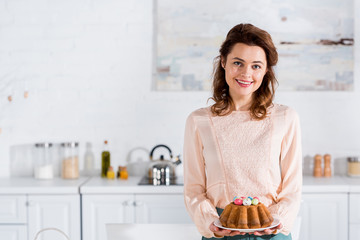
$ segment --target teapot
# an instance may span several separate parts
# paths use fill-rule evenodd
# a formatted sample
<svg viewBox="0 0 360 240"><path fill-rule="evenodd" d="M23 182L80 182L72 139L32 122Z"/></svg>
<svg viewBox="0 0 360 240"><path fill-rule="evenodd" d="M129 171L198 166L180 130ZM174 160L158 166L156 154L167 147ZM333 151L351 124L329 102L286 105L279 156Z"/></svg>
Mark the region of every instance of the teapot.
<svg viewBox="0 0 360 240"><path fill-rule="evenodd" d="M149 167L148 172L148 178L156 180L168 181L171 179L175 179L176 177L175 171L175 167L181 163L180 156L181 155L179 155L175 157L175 161L172 161L173 157L171 149L167 146L162 144L158 145L157 145L151 150L150 155L150 161L153 161L152 162ZM168 160L164 158L164 155L160 155L160 158L156 160L153 159L153 155L155 150L161 147L165 148L167 149L169 153L170 159Z"/></svg>

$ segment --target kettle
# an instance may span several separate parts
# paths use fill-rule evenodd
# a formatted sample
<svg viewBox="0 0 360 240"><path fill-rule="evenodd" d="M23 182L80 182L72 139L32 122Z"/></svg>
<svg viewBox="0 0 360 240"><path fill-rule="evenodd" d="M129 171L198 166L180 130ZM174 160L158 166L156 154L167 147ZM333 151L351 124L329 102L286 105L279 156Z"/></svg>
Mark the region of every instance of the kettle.
<svg viewBox="0 0 360 240"><path fill-rule="evenodd" d="M162 144L158 145L157 145L151 150L150 155L150 161L154 161L150 164L148 171L148 178L151 179L155 180L168 181L176 178L175 171L175 167L181 163L180 156L180 155L176 156L175 161L172 161L173 157L171 149L167 146ZM166 160L162 154L158 160L154 160L153 158L153 154L156 149L161 147L166 148L168 151L170 156L170 160Z"/></svg>

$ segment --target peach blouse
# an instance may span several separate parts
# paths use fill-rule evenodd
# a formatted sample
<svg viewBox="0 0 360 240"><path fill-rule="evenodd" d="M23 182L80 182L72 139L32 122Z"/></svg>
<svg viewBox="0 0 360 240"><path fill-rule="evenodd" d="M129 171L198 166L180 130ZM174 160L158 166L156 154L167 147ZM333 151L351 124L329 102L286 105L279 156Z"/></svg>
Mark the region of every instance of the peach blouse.
<svg viewBox="0 0 360 240"><path fill-rule="evenodd" d="M210 224L219 217L215 207L223 208L232 201L234 196L246 196L259 197L260 201L266 205L271 213L278 216L284 227L281 232L288 235L298 212L301 198L302 178L302 167L301 136L298 115L294 110L284 105L275 104L269 110L269 116L263 120L252 120L248 111L234 111L226 116L212 116L210 107L198 109L190 114L186 123L184 143L184 195L186 208L201 234L208 238L215 236L209 229Z"/></svg>

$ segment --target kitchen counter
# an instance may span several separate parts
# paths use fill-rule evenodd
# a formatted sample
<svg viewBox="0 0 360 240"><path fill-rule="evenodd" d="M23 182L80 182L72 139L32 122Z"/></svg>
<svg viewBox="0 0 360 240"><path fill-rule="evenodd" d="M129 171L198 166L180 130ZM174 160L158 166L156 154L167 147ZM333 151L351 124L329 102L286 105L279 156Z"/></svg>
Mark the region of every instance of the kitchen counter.
<svg viewBox="0 0 360 240"><path fill-rule="evenodd" d="M346 176L346 181L349 187L349 192L354 193L360 193L360 178L352 177L353 178L347 177Z"/></svg>
<svg viewBox="0 0 360 240"><path fill-rule="evenodd" d="M323 177L319 178L316 178L312 176L304 176L303 179L303 193L330 193L349 192L350 190L350 178L345 176L335 176L328 178ZM358 183L360 189L360 180Z"/></svg>
<svg viewBox="0 0 360 240"><path fill-rule="evenodd" d="M21 178L18 177L14 178L0 178L0 194L75 194L79 193L79 189L81 185L85 183L89 179L85 177L80 177L82 178L72 180L68 179L56 178L50 179L48 180L38 179L27 177Z"/></svg>
<svg viewBox="0 0 360 240"><path fill-rule="evenodd" d="M130 176L127 180L121 180L117 179L111 180L105 179L98 177L93 177L83 185L80 188L80 194L101 194L132 193L150 193L159 194L164 193L169 194L173 193L174 194L183 193L183 185L171 185L167 186L163 185L159 186L147 185L138 185L141 179L141 177Z"/></svg>
<svg viewBox="0 0 360 240"><path fill-rule="evenodd" d="M57 178L49 180L40 180L32 178L0 178L0 194L72 194L76 193L87 194L113 194L132 193L159 194L163 193L168 194L178 194L183 193L183 186L181 185L160 186L144 185L138 185L141 179L141 177L130 176L128 180L120 180L118 179L110 180L99 177L82 177L78 179L72 180ZM334 176L330 178L315 178L311 176L304 176L303 181L303 193L356 193L360 193L360 178L352 178L345 176Z"/></svg>
<svg viewBox="0 0 360 240"><path fill-rule="evenodd" d="M81 186L80 191L82 194L101 193L107 194L114 193L155 193L153 194L162 193L172 193L177 194L183 192L183 186L156 186L138 185L138 183L141 179L141 177L131 177L127 180L111 180L103 179L99 177L94 177ZM360 192L360 178L352 178L345 176L334 176L330 178L315 178L312 176L303 176L303 193L323 193L356 192Z"/></svg>

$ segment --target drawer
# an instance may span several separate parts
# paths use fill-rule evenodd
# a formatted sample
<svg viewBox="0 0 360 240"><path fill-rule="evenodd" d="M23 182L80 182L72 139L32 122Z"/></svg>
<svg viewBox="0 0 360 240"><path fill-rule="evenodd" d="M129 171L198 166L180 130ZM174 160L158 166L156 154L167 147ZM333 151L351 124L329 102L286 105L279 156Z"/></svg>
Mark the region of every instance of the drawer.
<svg viewBox="0 0 360 240"><path fill-rule="evenodd" d="M0 225L1 223L12 224L16 224L27 223L26 196L24 195L0 195Z"/></svg>
<svg viewBox="0 0 360 240"><path fill-rule="evenodd" d="M1 239L12 240L22 240L27 239L27 229L26 225L0 225L0 233Z"/></svg>
<svg viewBox="0 0 360 240"><path fill-rule="evenodd" d="M355 194L351 193L349 196L349 201L350 205L349 210L350 208L349 215L349 223L352 224L350 223L360 224L360 194Z"/></svg>
<svg viewBox="0 0 360 240"><path fill-rule="evenodd" d="M349 240L359 240L360 238L360 224L350 224L349 227Z"/></svg>

